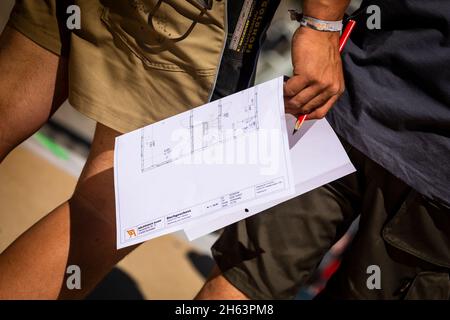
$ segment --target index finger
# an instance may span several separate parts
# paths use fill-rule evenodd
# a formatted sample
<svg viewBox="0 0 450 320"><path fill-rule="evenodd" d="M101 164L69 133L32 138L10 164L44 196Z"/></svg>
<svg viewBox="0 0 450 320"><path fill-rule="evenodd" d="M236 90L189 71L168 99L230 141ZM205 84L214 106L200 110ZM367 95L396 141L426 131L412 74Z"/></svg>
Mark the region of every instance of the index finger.
<svg viewBox="0 0 450 320"><path fill-rule="evenodd" d="M283 95L286 97L292 97L296 95L308 86L308 82L304 77L297 75L295 75L284 82L283 91Z"/></svg>

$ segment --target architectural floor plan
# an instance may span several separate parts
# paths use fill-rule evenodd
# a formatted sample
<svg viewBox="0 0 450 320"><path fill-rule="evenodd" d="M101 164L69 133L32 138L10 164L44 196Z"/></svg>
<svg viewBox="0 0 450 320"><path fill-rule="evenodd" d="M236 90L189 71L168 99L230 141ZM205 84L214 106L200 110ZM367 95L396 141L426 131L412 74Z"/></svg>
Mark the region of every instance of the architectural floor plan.
<svg viewBox="0 0 450 320"><path fill-rule="evenodd" d="M221 99L211 103L207 111L200 109L193 109L186 113L182 114L175 120L180 123L178 127L173 127L173 122L169 119L141 129L141 170L144 172L158 167L220 143L224 143L231 139L235 139L251 131L259 129L258 108L258 87L254 87L239 94L243 105L241 109L233 105L233 102L226 99ZM178 152L173 152L179 147L180 141L174 138L175 130L186 137L184 148L178 148Z"/></svg>
<svg viewBox="0 0 450 320"><path fill-rule="evenodd" d="M121 248L185 228L199 219L208 216L248 210L258 204L283 198L295 192L284 111L283 92L283 81L281 77L185 112L123 135L116 138L114 170L116 201L117 247Z"/></svg>

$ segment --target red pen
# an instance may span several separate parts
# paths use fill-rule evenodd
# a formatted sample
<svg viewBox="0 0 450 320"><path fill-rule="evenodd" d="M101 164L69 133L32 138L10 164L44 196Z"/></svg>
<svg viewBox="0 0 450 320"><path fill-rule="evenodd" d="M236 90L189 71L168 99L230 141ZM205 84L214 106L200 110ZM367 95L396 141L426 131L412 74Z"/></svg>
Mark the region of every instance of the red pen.
<svg viewBox="0 0 450 320"><path fill-rule="evenodd" d="M339 45L339 51L341 54L356 24L356 21L352 20L349 20L340 38ZM298 116L296 123L294 127L293 134L295 134L299 129L307 117L306 113L305 115L302 115Z"/></svg>

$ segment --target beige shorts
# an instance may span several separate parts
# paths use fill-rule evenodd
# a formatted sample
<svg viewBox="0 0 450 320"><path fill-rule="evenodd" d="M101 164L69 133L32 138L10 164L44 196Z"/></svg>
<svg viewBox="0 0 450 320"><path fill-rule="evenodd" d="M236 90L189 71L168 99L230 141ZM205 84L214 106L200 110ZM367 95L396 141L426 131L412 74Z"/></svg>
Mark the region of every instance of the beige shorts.
<svg viewBox="0 0 450 320"><path fill-rule="evenodd" d="M226 1L213 0L211 9L202 4L209 1L189 0L54 0L17 0L9 21L10 25L41 46L59 55L67 55L69 60L69 102L80 112L105 125L120 132L127 132L187 110L207 102L213 90L225 40ZM67 14L67 7L72 3L80 8L81 28L69 31L66 23L71 14Z"/></svg>

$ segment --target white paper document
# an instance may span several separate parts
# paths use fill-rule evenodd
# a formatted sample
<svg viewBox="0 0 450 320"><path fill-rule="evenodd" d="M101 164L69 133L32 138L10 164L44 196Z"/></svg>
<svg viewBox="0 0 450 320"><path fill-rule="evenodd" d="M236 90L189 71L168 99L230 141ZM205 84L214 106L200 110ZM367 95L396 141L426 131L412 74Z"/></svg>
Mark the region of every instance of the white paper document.
<svg viewBox="0 0 450 320"><path fill-rule="evenodd" d="M295 191L295 187L288 133L286 126L282 93L283 81L281 77L166 119L116 138L114 162L117 238L117 247L121 248L148 240L169 233L197 225L203 221L214 221L216 217L229 217L242 213L252 213L253 209L291 197ZM201 232L210 232L204 228Z"/></svg>
<svg viewBox="0 0 450 320"><path fill-rule="evenodd" d="M247 211L236 211L230 214L217 214L213 216L207 217L185 228L185 232L189 240L193 240L200 237L270 208L280 203L288 200L356 171L347 155L342 145L333 130L325 119L319 120L306 121L300 129L295 135L291 135L296 119L288 114L286 118L288 134L289 134L290 154L293 167L295 187L295 193L282 199L278 199L247 208Z"/></svg>

